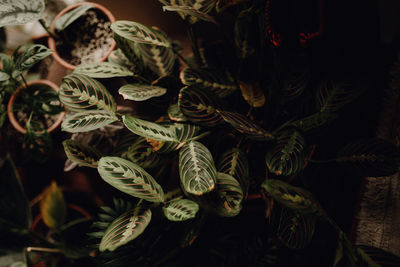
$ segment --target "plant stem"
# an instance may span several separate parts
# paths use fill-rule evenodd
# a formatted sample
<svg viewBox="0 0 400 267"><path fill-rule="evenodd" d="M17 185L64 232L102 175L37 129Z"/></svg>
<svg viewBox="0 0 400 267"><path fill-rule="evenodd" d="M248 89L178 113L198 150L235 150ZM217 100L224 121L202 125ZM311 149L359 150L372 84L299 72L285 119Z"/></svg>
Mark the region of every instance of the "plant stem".
<svg viewBox="0 0 400 267"><path fill-rule="evenodd" d="M26 251L27 250L29 252L35 251L38 252L57 253L63 253L63 251L61 249L53 248L34 247L27 247Z"/></svg>
<svg viewBox="0 0 400 267"><path fill-rule="evenodd" d="M180 54L176 51L174 50L173 49L174 54L181 60L186 64L184 65L191 67L187 60Z"/></svg>
<svg viewBox="0 0 400 267"><path fill-rule="evenodd" d="M189 23L188 22L187 29L188 36L189 38L191 43L193 54L194 54L195 60L198 66L201 66L202 64L201 56L197 41L197 39L193 30L193 25Z"/></svg>
<svg viewBox="0 0 400 267"><path fill-rule="evenodd" d="M205 137L211 134L211 133L212 132L208 131L206 132L205 132L199 135L194 137L187 140L185 141L195 141Z"/></svg>
<svg viewBox="0 0 400 267"><path fill-rule="evenodd" d="M46 24L47 23L43 20L45 19L40 19L39 22L46 32L54 39L58 39L58 38L49 28Z"/></svg>
<svg viewBox="0 0 400 267"><path fill-rule="evenodd" d="M21 72L20 76L26 88L28 88L28 84L24 77L23 76Z"/></svg>
<svg viewBox="0 0 400 267"><path fill-rule="evenodd" d="M55 245L46 239L41 235L34 231L30 229L29 228L29 233L32 237L37 239L39 240L45 244L49 246L53 246Z"/></svg>

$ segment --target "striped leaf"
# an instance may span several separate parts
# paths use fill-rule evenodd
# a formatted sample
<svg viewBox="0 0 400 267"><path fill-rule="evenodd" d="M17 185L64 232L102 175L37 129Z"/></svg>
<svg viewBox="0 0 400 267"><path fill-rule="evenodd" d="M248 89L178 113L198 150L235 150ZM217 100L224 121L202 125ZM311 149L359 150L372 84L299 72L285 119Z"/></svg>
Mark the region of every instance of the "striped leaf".
<svg viewBox="0 0 400 267"><path fill-rule="evenodd" d="M290 176L296 174L300 172L305 163L306 158L305 145L305 141L302 135L296 130L286 130L279 134L277 138L276 143L267 153L265 159L268 170L276 175Z"/></svg>
<svg viewBox="0 0 400 267"><path fill-rule="evenodd" d="M307 247L311 242L314 235L316 219L316 217L312 215L305 215L298 213L286 208L282 208L278 227L276 233L281 242L287 247L291 249L302 249Z"/></svg>
<svg viewBox="0 0 400 267"><path fill-rule="evenodd" d="M214 204L216 204L215 209L218 215L225 217L231 217L235 216L239 214L242 208L243 192L241 187L239 183L236 179L229 175L224 173L217 173L217 185L216 192L219 197L218 200L220 200Z"/></svg>
<svg viewBox="0 0 400 267"><path fill-rule="evenodd" d="M143 168L151 168L155 167L160 163L161 159L159 154L153 151L152 146L148 143L144 137L139 137L130 145L128 147L125 151L121 153L121 157L131 161L137 164Z"/></svg>
<svg viewBox="0 0 400 267"><path fill-rule="evenodd" d="M283 85L282 92L285 98L285 100L289 100L294 99L300 96L306 88L308 84L308 78L309 74L307 70L305 70L301 69L301 70L292 71L288 73Z"/></svg>
<svg viewBox="0 0 400 267"><path fill-rule="evenodd" d="M351 102L359 96L361 92L359 90L352 88L343 85L329 80L323 83L320 87L317 97L317 107L320 112L334 112L338 111L341 107L350 102Z"/></svg>
<svg viewBox="0 0 400 267"><path fill-rule="evenodd" d="M190 17L189 21L192 23L198 22L196 21L201 20L214 23L216 24L216 22L214 18L206 13L203 12L199 10L194 7L188 6L163 6L163 10L166 11L173 11L178 12L184 16L188 16Z"/></svg>
<svg viewBox="0 0 400 267"><path fill-rule="evenodd" d="M238 56L241 59L245 59L250 56L255 54L255 47L256 45L254 41L257 37L253 32L248 30L250 26L256 24L257 17L255 13L255 7L251 7L241 11L236 18L234 26L234 39Z"/></svg>
<svg viewBox="0 0 400 267"><path fill-rule="evenodd" d="M222 106L218 97L208 90L204 89L200 89L191 86L182 88L179 94L179 99L178 104L180 109L185 116L191 121L198 124L206 126L213 126L217 125L222 122L222 118L219 113L215 111Z"/></svg>
<svg viewBox="0 0 400 267"><path fill-rule="evenodd" d="M44 14L43 13L45 6L44 0L0 0L0 7L1 5L0 14L0 27L12 25L20 25L43 18Z"/></svg>
<svg viewBox="0 0 400 267"><path fill-rule="evenodd" d="M90 77L85 75L73 73L69 75L64 77L59 92L59 98L62 103L70 110L75 112L79 112L96 109L107 111L110 113L116 112L116 103L113 97L101 83Z"/></svg>
<svg viewBox="0 0 400 267"><path fill-rule="evenodd" d="M195 218L196 215L199 209L199 205L195 202L191 200L187 199L178 199L167 203L163 208L163 211L166 218L171 221L185 221L190 219Z"/></svg>
<svg viewBox="0 0 400 267"><path fill-rule="evenodd" d="M63 131L66 131L71 133L84 132L88 132L100 128L119 120L114 114L104 111L100 110L94 110L92 111L87 111L73 114L66 117L63 121L61 126Z"/></svg>
<svg viewBox="0 0 400 267"><path fill-rule="evenodd" d="M163 9L170 11L176 11L184 20L188 15L188 21L191 23L196 23L199 19L201 20L213 22L215 23L215 21L212 17L206 14L211 12L215 6L216 0L158 0L164 5Z"/></svg>
<svg viewBox="0 0 400 267"><path fill-rule="evenodd" d="M86 75L93 78L103 78L122 77L131 76L134 74L130 70L120 65L108 62L96 62L98 63L94 63L84 64L80 65L75 68L74 73Z"/></svg>
<svg viewBox="0 0 400 267"><path fill-rule="evenodd" d="M173 72L176 60L176 56L172 48L172 47L159 46L155 45L151 45L139 43L137 47L143 59L143 64L152 71L160 77L168 76Z"/></svg>
<svg viewBox="0 0 400 267"><path fill-rule="evenodd" d="M216 70L208 69L196 69L188 67L183 69L180 74L180 78L183 84L188 86L192 85L197 88L204 88L208 89L213 92L220 97L225 97L233 92L238 89L233 79L229 76Z"/></svg>
<svg viewBox="0 0 400 267"><path fill-rule="evenodd" d="M178 103L175 103L170 105L167 112L168 114L168 118L173 121L179 122L183 122L187 121L187 119L183 113L181 111L179 107Z"/></svg>
<svg viewBox="0 0 400 267"><path fill-rule="evenodd" d="M137 164L119 157L103 157L99 160L98 167L98 171L101 177L108 183L119 190L132 196L137 197L152 202L164 202L164 194L160 185L155 181L153 177Z"/></svg>
<svg viewBox="0 0 400 267"><path fill-rule="evenodd" d="M154 140L159 141L178 141L177 137L174 131L171 130L156 123L143 120L127 115L123 115L123 121L126 127L132 132L140 136Z"/></svg>
<svg viewBox="0 0 400 267"><path fill-rule="evenodd" d="M161 35L156 31L146 26L136 22L129 21L123 20L119 20L112 23L111 28L114 32L120 36L133 42L138 43L159 46L170 47L171 45L169 41L164 37L166 36Z"/></svg>
<svg viewBox="0 0 400 267"><path fill-rule="evenodd" d="M363 176L375 176L373 177L387 176L391 175L399 171L400 165L400 149L393 144L385 140L377 138L372 138L368 139L362 139L347 145L339 151L336 161L337 162L353 170Z"/></svg>
<svg viewBox="0 0 400 267"><path fill-rule="evenodd" d="M293 186L280 180L272 179L266 179L262 184L262 188L266 190L271 197L276 201L288 208L296 211L302 214L310 214L314 213L317 215L321 215L326 213L324 211L312 194L306 190L299 187Z"/></svg>
<svg viewBox="0 0 400 267"><path fill-rule="evenodd" d="M6 73L2 71L0 71L0 82L3 82L9 80L10 76Z"/></svg>
<svg viewBox="0 0 400 267"><path fill-rule="evenodd" d="M192 141L183 145L180 150L179 157L179 171L181 183L184 191L191 194L199 196L209 192L213 190L215 186L217 173L216 170L211 153L205 146L200 143L196 141Z"/></svg>
<svg viewBox="0 0 400 267"><path fill-rule="evenodd" d="M143 233L150 221L152 216L151 210L139 207L134 209L123 214L112 222L105 232L105 233L101 240L99 250L102 251L108 250L113 251L119 247L133 240Z"/></svg>
<svg viewBox="0 0 400 267"><path fill-rule="evenodd" d="M262 141L267 141L275 138L273 135L262 128L242 114L233 112L223 111L218 110L218 112L226 122L230 124L234 128L241 133L251 139Z"/></svg>
<svg viewBox="0 0 400 267"><path fill-rule="evenodd" d="M144 101L154 97L158 97L164 95L167 91L167 89L158 86L135 83L133 84L127 84L123 86L119 89L119 94L121 94L125 100L126 99L137 101Z"/></svg>
<svg viewBox="0 0 400 267"><path fill-rule="evenodd" d="M384 250L379 248L368 246L362 245L358 245L356 249L356 251L359 257L360 262L359 266L372 267L384 266L387 267L393 267L400 266L400 257Z"/></svg>
<svg viewBox="0 0 400 267"><path fill-rule="evenodd" d="M97 168L98 162L98 161L101 157L101 153L99 152L94 148L86 145L75 140L69 139L71 140L65 140L62 142L64 149L65 152L68 158L68 159L77 164L80 166L84 166L93 168Z"/></svg>
<svg viewBox="0 0 400 267"><path fill-rule="evenodd" d="M328 113L318 112L306 117L298 120L292 123L294 126L300 129L305 132L309 131L322 126L338 118L338 115L334 113Z"/></svg>
<svg viewBox="0 0 400 267"><path fill-rule="evenodd" d="M33 44L35 45L30 45L23 53L16 58L15 67L20 73L24 72L24 71L28 70L40 61L53 53L53 51L52 50L47 48L46 46L38 44Z"/></svg>
<svg viewBox="0 0 400 267"><path fill-rule="evenodd" d="M233 148L223 153L218 163L217 168L218 172L224 173L229 175L233 177L239 181L242 189L245 194L247 193L250 185L249 176L248 160L244 152L237 148Z"/></svg>
<svg viewBox="0 0 400 267"><path fill-rule="evenodd" d="M252 107L256 108L263 107L266 101L265 97L261 88L258 84L252 83L247 83L241 82L240 85L240 89L243 97L248 104Z"/></svg>
<svg viewBox="0 0 400 267"><path fill-rule="evenodd" d="M115 33L114 34L114 39L118 45L119 49L112 53L110 58L109 56L109 61L117 63L128 68L136 73L142 73L143 69L143 60L140 52L137 47L136 43L122 37Z"/></svg>
<svg viewBox="0 0 400 267"><path fill-rule="evenodd" d="M90 9L94 7L91 3L85 3L75 8L66 13L57 19L54 24L55 28L57 31L61 31L65 29L71 24L84 14Z"/></svg>
<svg viewBox="0 0 400 267"><path fill-rule="evenodd" d="M129 70L135 70L136 67L125 55L120 48L115 50L114 50L107 59L108 61L109 62L118 65L122 66Z"/></svg>

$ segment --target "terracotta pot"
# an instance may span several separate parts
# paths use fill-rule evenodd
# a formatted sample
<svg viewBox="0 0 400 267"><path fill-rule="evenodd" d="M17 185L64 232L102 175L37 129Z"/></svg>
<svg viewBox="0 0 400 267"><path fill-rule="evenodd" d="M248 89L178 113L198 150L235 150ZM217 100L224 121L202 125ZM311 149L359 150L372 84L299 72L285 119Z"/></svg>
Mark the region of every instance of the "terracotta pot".
<svg viewBox="0 0 400 267"><path fill-rule="evenodd" d="M62 10L55 18L52 22L50 26L50 28L54 33L55 27L55 21L61 17L63 15L71 10L88 3L92 5L93 7L94 8L99 10L108 18L110 22L115 22L115 18L111 12L108 9L101 5L96 3L90 2L82 2L77 4L69 6ZM56 49L56 41L50 36L49 35L48 42L48 47L54 51L52 54L53 58L61 65L67 69L74 70L76 66L73 65L64 60L59 54ZM113 50L115 49L116 45L115 41L114 40L110 48L103 58L100 59L101 62L106 60Z"/></svg>
<svg viewBox="0 0 400 267"><path fill-rule="evenodd" d="M23 134L26 134L26 130L17 120L13 111L13 105L18 95L25 87L25 85L21 85L23 86L18 87L14 93L12 94L8 103L7 110L8 117L10 122L17 131ZM52 82L51 82L47 80L34 80L36 81L32 81L28 82L28 86L35 85L45 85L49 87L58 92L58 86ZM65 112L61 112L58 117L54 124L47 129L47 132L51 132L58 128L62 122L62 121L65 116Z"/></svg>

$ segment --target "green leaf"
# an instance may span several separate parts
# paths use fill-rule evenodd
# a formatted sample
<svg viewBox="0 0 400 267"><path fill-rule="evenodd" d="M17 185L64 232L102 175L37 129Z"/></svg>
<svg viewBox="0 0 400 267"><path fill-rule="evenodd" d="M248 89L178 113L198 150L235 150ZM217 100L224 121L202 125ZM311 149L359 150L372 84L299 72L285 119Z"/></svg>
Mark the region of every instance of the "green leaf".
<svg viewBox="0 0 400 267"><path fill-rule="evenodd" d="M101 128L114 122L118 121L118 118L113 114L106 111L98 110L91 111L86 111L72 114L66 117L63 121L61 126L63 131L66 131L72 133L82 132L86 132Z"/></svg>
<svg viewBox="0 0 400 267"><path fill-rule="evenodd" d="M116 113L116 103L113 97L101 83L90 77L85 75L73 73L71 75L65 76L59 90L59 97L61 102L70 110L75 112L79 112L96 109L107 111L110 113Z"/></svg>
<svg viewBox="0 0 400 267"><path fill-rule="evenodd" d="M181 71L180 78L183 84L189 86L193 85L198 88L204 88L208 89L213 92L217 95L222 98L227 96L233 92L238 89L233 78L217 70L209 69L196 69L188 67Z"/></svg>
<svg viewBox="0 0 400 267"><path fill-rule="evenodd" d="M188 16L188 21L192 24L196 22L200 19L201 20L207 21L215 23L215 21L212 17L206 14L211 12L215 6L216 0L178 0L178 2L174 0L158 0L164 5L163 10L176 11L184 20Z"/></svg>
<svg viewBox="0 0 400 267"><path fill-rule="evenodd" d="M33 114L31 113L28 120L26 124L26 133L24 136L24 143L25 149L29 156L34 160L40 163L44 163L47 160L51 153L53 148L53 143L50 135L43 127L39 122L32 119Z"/></svg>
<svg viewBox="0 0 400 267"><path fill-rule="evenodd" d="M278 134L277 138L276 143L272 148L268 150L265 159L268 170L276 175L290 176L296 174L300 172L305 163L306 158L305 147L306 149L305 141L301 133L296 130L292 129L290 130L286 130Z"/></svg>
<svg viewBox="0 0 400 267"><path fill-rule="evenodd" d="M363 176L371 176L378 177L391 175L399 171L400 163L400 149L393 144L385 140L377 138L371 138L367 139L362 139L347 145L339 151L336 162L345 166Z"/></svg>
<svg viewBox="0 0 400 267"><path fill-rule="evenodd" d="M374 247L362 245L358 245L356 249L361 264L364 263L364 265L359 265L361 266L376 267L380 266L384 266L391 267L400 266L400 257L386 251L382 249Z"/></svg>
<svg viewBox="0 0 400 267"><path fill-rule="evenodd" d="M179 157L179 170L180 178L182 185L184 191L191 194L199 196L209 192L213 190L215 186L217 173L212 156L209 150L202 144L196 141L192 141L183 145L180 150Z"/></svg>
<svg viewBox="0 0 400 267"><path fill-rule="evenodd" d="M134 209L123 214L114 221L107 229L102 239L99 248L101 252L106 250L113 251L119 247L133 240L141 234L145 229L148 225L151 219L152 214L150 209L140 208L142 207L138 207Z"/></svg>
<svg viewBox="0 0 400 267"><path fill-rule="evenodd" d="M171 221L185 221L194 218L199 209L199 207L197 203L191 200L185 199L179 199L168 202L163 208L163 211L166 218Z"/></svg>
<svg viewBox="0 0 400 267"><path fill-rule="evenodd" d="M178 103L174 103L169 106L167 113L170 120L179 122L183 122L187 121L187 118L185 116L181 111L179 107Z"/></svg>
<svg viewBox="0 0 400 267"><path fill-rule="evenodd" d="M262 188L265 189L272 198L284 206L291 209L296 211L302 214L310 214L315 213L319 215L325 214L322 208L312 194L306 190L299 187L293 186L280 180L272 179L267 179L262 183Z"/></svg>
<svg viewBox="0 0 400 267"><path fill-rule="evenodd" d="M198 22L196 21L201 20L209 22L216 23L215 19L211 16L193 7L189 6L163 6L163 10L166 11L173 11L178 12L184 15L185 16L190 16L190 22L193 23Z"/></svg>
<svg viewBox="0 0 400 267"><path fill-rule="evenodd" d="M140 52L137 47L136 43L118 35L118 34L114 33L114 39L119 47L120 48L111 54L111 59L109 56L109 61L115 61L115 62L124 66L135 72L135 74L142 73L144 69L142 56Z"/></svg>
<svg viewBox="0 0 400 267"><path fill-rule="evenodd" d="M98 171L101 177L108 183L119 190L132 196L137 197L152 202L164 202L164 194L160 185L155 181L153 177L137 164L119 157L102 157L98 164Z"/></svg>
<svg viewBox="0 0 400 267"><path fill-rule="evenodd" d="M164 77L169 75L173 72L176 60L176 56L174 52L170 46L166 47L167 46L161 46L138 43L137 48L141 55L143 60L144 65L154 72L159 77Z"/></svg>
<svg viewBox="0 0 400 267"><path fill-rule="evenodd" d="M244 193L247 194L250 185L249 176L248 160L244 152L237 148L232 148L223 153L218 163L217 168L218 172L225 173L233 177L238 180Z"/></svg>
<svg viewBox="0 0 400 267"><path fill-rule="evenodd" d="M121 157L129 160L139 165L143 168L152 168L157 166L161 161L160 154L153 151L152 146L148 143L144 137L139 137L130 145L128 147L125 151L121 153Z"/></svg>
<svg viewBox="0 0 400 267"><path fill-rule="evenodd" d="M13 161L9 155L7 155L4 161L0 160L0 229L4 230L2 222L7 222L7 224L11 226L11 225L24 228L29 228L31 221L31 212L28 200L26 196L18 173Z"/></svg>
<svg viewBox="0 0 400 267"><path fill-rule="evenodd" d="M134 74L130 70L120 65L114 63L106 62L99 62L95 63L92 63L80 65L75 68L74 73L76 73L86 75L93 78L103 78L122 77L131 76Z"/></svg>
<svg viewBox="0 0 400 267"><path fill-rule="evenodd" d="M136 68L136 67L125 55L120 48L118 49L113 51L108 58L107 57L108 62L127 68L129 70L135 70Z"/></svg>
<svg viewBox="0 0 400 267"><path fill-rule="evenodd" d="M88 11L89 9L94 7L92 4L88 3L84 3L78 7L71 10L60 17L56 20L54 25L56 30L58 31L62 31L68 27L71 24Z"/></svg>
<svg viewBox="0 0 400 267"><path fill-rule="evenodd" d="M279 224L276 233L278 237L282 242L285 246L291 249L302 249L307 247L311 242L314 235L315 229L316 217L312 215L305 215L298 213L284 207L281 212L280 217Z"/></svg>
<svg viewBox="0 0 400 267"><path fill-rule="evenodd" d="M98 162L98 161L101 157L101 154L94 148L86 145L75 140L69 139L71 140L65 140L62 142L64 149L65 152L67 156L72 162L76 163L81 166L85 166L93 168L97 168Z"/></svg>
<svg viewBox="0 0 400 267"><path fill-rule="evenodd" d="M33 44L35 45L30 45L26 50L15 59L15 68L20 72L22 72L28 70L41 60L50 55L54 52L46 47L46 46L38 44Z"/></svg>
<svg viewBox="0 0 400 267"><path fill-rule="evenodd" d="M231 112L218 110L217 112L221 115L224 120L228 123L235 129L249 138L260 141L268 141L274 139L273 135L265 130L242 114L238 113Z"/></svg>
<svg viewBox="0 0 400 267"><path fill-rule="evenodd" d="M305 132L322 126L338 118L338 115L334 113L328 113L318 112L306 117L298 120L292 123L294 126L300 129Z"/></svg>
<svg viewBox="0 0 400 267"><path fill-rule="evenodd" d="M126 127L132 132L136 134L153 140L160 141L178 141L176 134L171 130L156 123L143 120L131 116L125 115L123 117L123 121Z"/></svg>
<svg viewBox="0 0 400 267"><path fill-rule="evenodd" d="M0 82L3 82L9 80L10 76L6 73L2 71L0 71Z"/></svg>
<svg viewBox="0 0 400 267"><path fill-rule="evenodd" d="M136 22L129 21L123 20L119 20L112 23L111 28L115 33L124 38L136 43L140 43L145 44L159 46L170 47L171 45L169 41L165 37L154 30L146 26Z"/></svg>
<svg viewBox="0 0 400 267"><path fill-rule="evenodd" d="M61 190L57 185L55 181L52 181L51 185L43 191L43 197L40 203L40 209L43 220L46 225L51 228L56 229L65 223L66 219L66 205L63 194Z"/></svg>
<svg viewBox="0 0 400 267"><path fill-rule="evenodd" d="M164 95L167 91L167 89L158 86L150 85L136 83L134 84L127 84L123 86L119 89L119 94L121 94L125 100L126 99L137 101L144 101L154 97L158 97Z"/></svg>
<svg viewBox="0 0 400 267"><path fill-rule="evenodd" d="M240 82L240 89L243 97L249 105L250 106L255 108L259 108L264 106L266 101L266 99L261 87L256 83L248 83Z"/></svg>
<svg viewBox="0 0 400 267"><path fill-rule="evenodd" d="M195 123L206 126L213 126L217 125L222 122L222 118L220 114L215 110L222 106L219 99L215 94L208 90L204 89L199 89L195 87L189 86L191 87L185 87L180 90L178 104L181 111L189 120Z"/></svg>
<svg viewBox="0 0 400 267"><path fill-rule="evenodd" d="M1 5L0 14L0 27L12 25L20 25L43 18L43 12L45 8L44 0L0 0L0 7Z"/></svg>
<svg viewBox="0 0 400 267"><path fill-rule="evenodd" d="M216 192L218 196L218 200L215 204L215 210L218 215L225 217L231 217L235 216L239 214L242 208L243 194L240 184L235 178L227 174L218 172L216 181L217 185Z"/></svg>
<svg viewBox="0 0 400 267"><path fill-rule="evenodd" d="M359 96L361 92L359 90L345 86L342 84L336 83L332 81L328 80L321 85L317 96L317 100L318 108L320 112L335 112L339 110L344 105L351 102Z"/></svg>

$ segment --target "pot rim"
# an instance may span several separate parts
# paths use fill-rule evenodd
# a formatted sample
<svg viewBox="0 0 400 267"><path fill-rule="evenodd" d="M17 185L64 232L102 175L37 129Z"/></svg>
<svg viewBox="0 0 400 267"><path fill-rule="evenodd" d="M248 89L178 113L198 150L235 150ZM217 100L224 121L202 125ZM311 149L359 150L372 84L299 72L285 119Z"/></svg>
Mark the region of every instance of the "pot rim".
<svg viewBox="0 0 400 267"><path fill-rule="evenodd" d="M10 122L17 131L23 134L26 134L26 129L22 126L21 125L16 118L13 111L13 105L18 95L26 86L24 84L20 86L13 92L13 93L10 98L7 107L7 114ZM59 87L54 83L48 80L42 79L31 81L27 82L28 86L40 84L45 85L51 88L57 92ZM57 119L54 123L54 124L47 128L47 132L51 132L58 128L62 122L66 114L65 111L59 114Z"/></svg>
<svg viewBox="0 0 400 267"><path fill-rule="evenodd" d="M115 18L113 14L105 7L104 6L97 3L91 2L83 2L68 6L57 14L57 15L51 23L50 28L53 32L55 28L55 21L61 17L63 15L71 10L76 8L84 4L89 4L93 5L93 8L95 8L99 10L104 14L105 14L111 23L115 22ZM50 36L48 36L48 46L52 51L53 49L52 57L61 65L67 69L73 70L77 67L76 66L69 63L62 58L58 53L56 49L56 43L54 39ZM110 48L103 58L100 59L100 62L104 62L116 47L116 43L113 39L113 41Z"/></svg>

